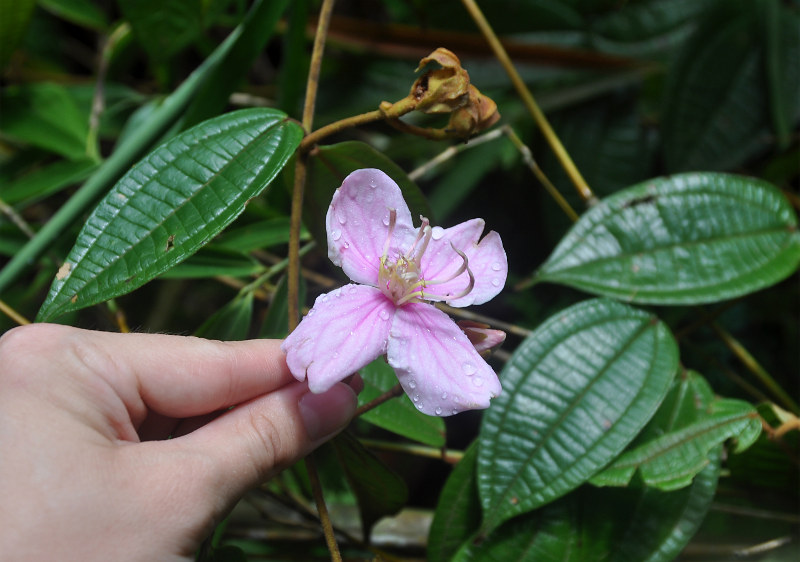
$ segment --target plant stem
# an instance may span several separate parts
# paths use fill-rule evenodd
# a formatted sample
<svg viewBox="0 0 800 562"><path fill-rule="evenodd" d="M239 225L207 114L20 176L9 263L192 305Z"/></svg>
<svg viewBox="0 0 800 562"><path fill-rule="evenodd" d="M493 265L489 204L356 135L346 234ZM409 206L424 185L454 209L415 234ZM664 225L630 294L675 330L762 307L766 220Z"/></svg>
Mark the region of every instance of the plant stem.
<svg viewBox="0 0 800 562"><path fill-rule="evenodd" d="M781 403L785 407L796 414L800 413L800 407L774 379L742 344L728 332L714 321L711 325L711 327L726 346L752 374L756 376L759 380Z"/></svg>
<svg viewBox="0 0 800 562"><path fill-rule="evenodd" d="M300 238L305 181L306 177L306 161L305 154L298 152L296 156L295 176L292 197L287 279L288 332L292 332L299 322ZM307 133L312 128L315 104L319 83L319 78L325 42L335 0L324 0L321 8L312 52L303 111L302 124ZM327 509L313 454L306 456L305 462L326 541L332 561L336 562L342 560L331 521Z"/></svg>
<svg viewBox="0 0 800 562"><path fill-rule="evenodd" d="M450 464L455 464L463 458L465 452L456 450L432 447L428 446L384 441L367 439L358 439L367 448L403 453L442 460Z"/></svg>
<svg viewBox="0 0 800 562"><path fill-rule="evenodd" d="M299 285L300 263L299 249L302 218L302 211L306 173L306 163L304 154L299 151L296 155L296 162L292 197L288 257L289 261L287 275L288 325L289 333L299 324ZM326 38L334 4L334 0L324 0L320 13L312 53L307 83L302 119L303 128L308 132L312 128L315 103L319 82L319 77Z"/></svg>
<svg viewBox="0 0 800 562"><path fill-rule="evenodd" d="M384 112L379 109L373 111L346 118L329 124L322 127L305 136L300 145L299 152L307 152L323 138L346 129L376 121L385 118Z"/></svg>
<svg viewBox="0 0 800 562"><path fill-rule="evenodd" d="M358 417L395 397L401 396L403 393L403 389L401 385L397 384L388 391L380 395L371 401L358 407L353 417Z"/></svg>
<svg viewBox="0 0 800 562"><path fill-rule="evenodd" d="M528 146L523 143L522 141L509 125L504 125L503 129L505 133L520 153L523 160L535 176L566 215L574 222L578 221L579 216L548 178L537 164Z"/></svg>
<svg viewBox="0 0 800 562"><path fill-rule="evenodd" d="M515 88L540 129L542 133L577 190L581 198L588 204L594 204L596 198L560 141L516 69L502 44L474 0L461 0L463 4L488 42L494 53L510 78Z"/></svg>
<svg viewBox="0 0 800 562"><path fill-rule="evenodd" d="M26 325L31 323L30 321L8 305L2 300L0 300L0 312L3 312L5 314L19 325Z"/></svg>

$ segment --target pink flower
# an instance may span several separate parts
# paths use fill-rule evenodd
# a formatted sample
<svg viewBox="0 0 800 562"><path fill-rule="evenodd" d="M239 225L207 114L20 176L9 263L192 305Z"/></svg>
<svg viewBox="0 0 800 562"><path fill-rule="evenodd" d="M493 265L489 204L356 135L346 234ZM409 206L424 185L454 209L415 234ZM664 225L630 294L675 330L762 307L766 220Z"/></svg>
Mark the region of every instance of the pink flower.
<svg viewBox="0 0 800 562"><path fill-rule="evenodd" d="M319 394L385 353L404 389L418 409L427 414L445 416L469 409L485 408L502 390L497 376L472 345L466 334L446 314L429 303L444 302L456 307L485 303L500 292L507 277L507 260L499 234L493 231L480 240L485 221L476 218L450 228L432 227L424 216L420 228L413 226L410 212L396 183L379 169L361 169L350 174L333 196L326 218L329 258L357 284L350 284L318 297L309 313L282 344L291 373L300 381L307 379L310 390Z"/></svg>

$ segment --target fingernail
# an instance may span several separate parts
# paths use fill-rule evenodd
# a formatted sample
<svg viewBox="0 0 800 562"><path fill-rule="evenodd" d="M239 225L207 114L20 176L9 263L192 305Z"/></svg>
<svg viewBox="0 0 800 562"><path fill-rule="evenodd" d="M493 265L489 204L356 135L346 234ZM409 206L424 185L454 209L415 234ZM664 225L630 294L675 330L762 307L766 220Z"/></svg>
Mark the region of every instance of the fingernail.
<svg viewBox="0 0 800 562"><path fill-rule="evenodd" d="M299 401L299 409L307 434L312 441L320 440L333 434L343 429L353 416L357 405L356 395L348 385L342 383L338 383L324 393L316 394L309 392L302 396Z"/></svg>

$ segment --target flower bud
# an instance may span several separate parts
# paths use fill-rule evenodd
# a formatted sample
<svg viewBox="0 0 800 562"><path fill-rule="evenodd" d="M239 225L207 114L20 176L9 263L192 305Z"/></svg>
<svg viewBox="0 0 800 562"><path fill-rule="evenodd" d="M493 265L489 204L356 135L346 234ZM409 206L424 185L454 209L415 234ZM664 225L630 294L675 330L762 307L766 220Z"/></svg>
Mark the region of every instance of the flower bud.
<svg viewBox="0 0 800 562"><path fill-rule="evenodd" d="M425 113L446 113L462 107L469 102L469 90L470 84L468 72L463 69L457 56L447 49L440 47L420 61L417 71L430 62L437 62L442 68L426 72L415 81L411 88L410 95L416 102L416 109Z"/></svg>
<svg viewBox="0 0 800 562"><path fill-rule="evenodd" d="M470 84L468 95L468 103L452 113L447 129L454 132L458 137L468 137L487 129L498 121L500 117L496 104L492 99L484 95L474 86Z"/></svg>
<svg viewBox="0 0 800 562"><path fill-rule="evenodd" d="M457 322L458 327L463 331L478 353L484 356L491 354L491 352L502 344L506 337L506 333L500 330L490 329L489 325L468 320L462 320Z"/></svg>

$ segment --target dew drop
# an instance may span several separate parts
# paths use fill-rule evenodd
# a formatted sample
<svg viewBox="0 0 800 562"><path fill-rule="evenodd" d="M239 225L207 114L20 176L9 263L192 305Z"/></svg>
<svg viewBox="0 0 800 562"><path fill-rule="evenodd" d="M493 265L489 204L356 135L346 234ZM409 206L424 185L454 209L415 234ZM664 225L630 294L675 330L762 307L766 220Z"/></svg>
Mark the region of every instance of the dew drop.
<svg viewBox="0 0 800 562"><path fill-rule="evenodd" d="M441 407L437 407L435 410L435 414L437 415L441 415L442 413L442 409Z"/></svg>
<svg viewBox="0 0 800 562"><path fill-rule="evenodd" d="M341 237L341 231L337 229L335 230L333 230L331 234L331 238L335 241L339 240Z"/></svg>
<svg viewBox="0 0 800 562"><path fill-rule="evenodd" d="M483 379L480 377L475 377L473 380L474 385L478 387L481 387L483 384Z"/></svg>
<svg viewBox="0 0 800 562"><path fill-rule="evenodd" d="M453 408L451 412L452 415L454 415L458 413L458 410L454 408Z"/></svg>
<svg viewBox="0 0 800 562"><path fill-rule="evenodd" d="M334 352L333 357L335 359L337 359L339 356L339 352Z"/></svg>
<svg viewBox="0 0 800 562"><path fill-rule="evenodd" d="M477 369L476 368L473 364L469 362L465 362L462 366L463 371L467 376L471 376L475 373Z"/></svg>
<svg viewBox="0 0 800 562"><path fill-rule="evenodd" d="M323 303L327 302L329 298L328 294L323 294L320 298Z"/></svg>
<svg viewBox="0 0 800 562"><path fill-rule="evenodd" d="M340 224L344 225L346 223L347 219L346 215L342 214L339 214L338 216L338 220Z"/></svg>
<svg viewBox="0 0 800 562"><path fill-rule="evenodd" d="M390 222L390 219L388 215L387 215L383 217L382 221L385 226L389 226Z"/></svg>
<svg viewBox="0 0 800 562"><path fill-rule="evenodd" d="M417 406L418 409L422 410L424 406L423 403L418 403Z"/></svg>
<svg viewBox="0 0 800 562"><path fill-rule="evenodd" d="M444 234L444 230L442 227L438 226L434 226L431 230L431 236L434 240L438 240L442 238Z"/></svg>
<svg viewBox="0 0 800 562"><path fill-rule="evenodd" d="M491 282L493 286L498 287L501 285L501 280L498 278L496 278L491 280Z"/></svg>
<svg viewBox="0 0 800 562"><path fill-rule="evenodd" d="M307 316L309 317L311 316L316 312L314 308L313 308L308 311Z"/></svg>
<svg viewBox="0 0 800 562"><path fill-rule="evenodd" d="M409 381L409 386L411 389L415 389L417 385L416 381L413 379Z"/></svg>
<svg viewBox="0 0 800 562"><path fill-rule="evenodd" d="M388 320L390 316L389 312L386 310L384 309L379 312L379 315L382 320Z"/></svg>
<svg viewBox="0 0 800 562"><path fill-rule="evenodd" d="M357 292L357 289L355 285L350 285L348 289L348 293L351 294L353 294Z"/></svg>
<svg viewBox="0 0 800 562"><path fill-rule="evenodd" d="M377 187L377 183L375 179L371 179L370 178L369 185L371 188L375 188Z"/></svg>
<svg viewBox="0 0 800 562"><path fill-rule="evenodd" d="M350 245L346 240L343 245L343 249L344 247L345 249L350 247ZM499 282L499 280L494 280L497 281Z"/></svg>
<svg viewBox="0 0 800 562"><path fill-rule="evenodd" d="M419 402L420 398L421 397L417 394L413 396L413 401L415 402Z"/></svg>
<svg viewBox="0 0 800 562"><path fill-rule="evenodd" d="M341 298L342 294L342 291L340 290L338 291L336 291L335 294L337 298Z"/></svg>
<svg viewBox="0 0 800 562"><path fill-rule="evenodd" d="M499 271L503 268L502 267L501 263L497 262L494 262L491 267L493 271Z"/></svg>
<svg viewBox="0 0 800 562"><path fill-rule="evenodd" d="M443 392L441 395L441 397L443 400L447 399L447 395L448 396L447 392Z"/></svg>

